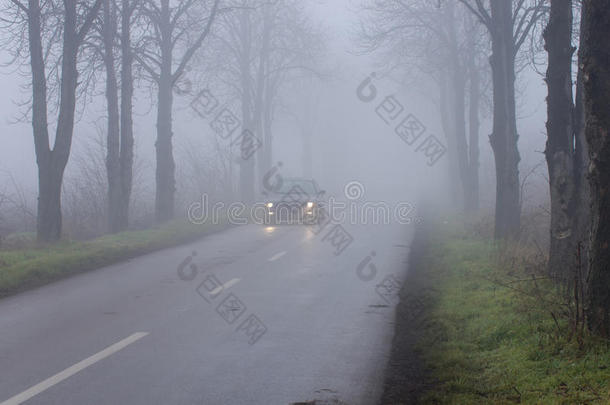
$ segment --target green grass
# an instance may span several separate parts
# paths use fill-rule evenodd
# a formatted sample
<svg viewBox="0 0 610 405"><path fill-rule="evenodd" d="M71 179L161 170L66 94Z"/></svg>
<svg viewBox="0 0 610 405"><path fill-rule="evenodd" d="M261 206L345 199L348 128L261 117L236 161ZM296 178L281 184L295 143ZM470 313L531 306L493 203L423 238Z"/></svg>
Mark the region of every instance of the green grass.
<svg viewBox="0 0 610 405"><path fill-rule="evenodd" d="M216 230L226 227L226 225L197 225L181 222L172 222L156 228L139 231L128 231L113 235L108 235L84 242L64 240L51 245L10 250L0 250L0 298L9 295L63 278L73 274L98 268L153 251L193 241Z"/></svg>
<svg viewBox="0 0 610 405"><path fill-rule="evenodd" d="M424 338L419 348L436 384L424 396L422 403L463 404L610 404L610 344L587 335L581 344L561 333L550 314L536 298L498 284L496 280L510 279L509 270L500 268L492 245L482 241L456 238L444 238L430 242L420 264L426 282L437 290L428 316L441 326L442 336L431 345ZM561 301L554 288L543 285L547 299ZM567 326L567 321L559 319L560 328Z"/></svg>

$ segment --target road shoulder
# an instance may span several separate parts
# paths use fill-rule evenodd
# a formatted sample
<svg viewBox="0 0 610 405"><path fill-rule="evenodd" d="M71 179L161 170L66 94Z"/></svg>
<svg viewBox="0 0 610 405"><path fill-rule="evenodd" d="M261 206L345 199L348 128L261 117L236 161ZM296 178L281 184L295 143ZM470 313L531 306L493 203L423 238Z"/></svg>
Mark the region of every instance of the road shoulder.
<svg viewBox="0 0 610 405"><path fill-rule="evenodd" d="M381 405L408 404L417 403L422 394L433 387L433 381L426 369L418 345L428 334L426 328L427 324L426 315L427 306L430 302L430 294L434 291L423 276L425 251L428 240L428 234L424 226L419 226L416 231L411 246L408 264L408 272L400 293L400 301L396 308L395 323L395 328L390 357L385 371L384 388L381 400Z"/></svg>
<svg viewBox="0 0 610 405"><path fill-rule="evenodd" d="M197 225L177 221L143 231L129 231L85 241L62 241L55 245L39 246L24 249L0 251L0 299L54 282L81 273L98 269L150 253L190 243L217 232L227 229L229 224Z"/></svg>

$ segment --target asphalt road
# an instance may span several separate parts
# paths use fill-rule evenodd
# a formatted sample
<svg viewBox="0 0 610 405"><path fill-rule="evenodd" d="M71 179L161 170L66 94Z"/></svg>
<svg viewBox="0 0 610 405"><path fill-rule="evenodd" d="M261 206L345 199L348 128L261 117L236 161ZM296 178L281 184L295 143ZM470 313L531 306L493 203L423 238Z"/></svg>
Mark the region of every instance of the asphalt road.
<svg viewBox="0 0 610 405"><path fill-rule="evenodd" d="M412 225L359 226L346 228L350 235L345 239L327 229L317 234L305 226L264 227L252 225L234 228L207 237L190 245L169 249L81 275L0 301L0 405L23 403L32 404L248 404L283 405L318 400L322 403L375 404L381 394L384 370L390 350L396 292L392 286L405 275Z"/></svg>

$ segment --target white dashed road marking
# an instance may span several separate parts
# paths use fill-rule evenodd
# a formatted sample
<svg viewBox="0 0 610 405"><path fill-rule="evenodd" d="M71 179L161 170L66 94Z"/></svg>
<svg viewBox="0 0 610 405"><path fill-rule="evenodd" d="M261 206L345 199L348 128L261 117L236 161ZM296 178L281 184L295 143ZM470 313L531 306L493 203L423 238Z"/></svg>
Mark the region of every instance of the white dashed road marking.
<svg viewBox="0 0 610 405"><path fill-rule="evenodd" d="M240 281L242 279L236 278L233 279L220 286L216 288L212 291L209 293L213 296L217 295L219 293L223 290L228 288L234 285Z"/></svg>
<svg viewBox="0 0 610 405"><path fill-rule="evenodd" d="M0 405L17 405L26 401L68 378L90 366L108 357L149 334L148 332L138 332L126 338L87 358L76 364L35 385L23 392L1 403Z"/></svg>
<svg viewBox="0 0 610 405"><path fill-rule="evenodd" d="M277 260L283 256L288 252L284 251L275 255L268 259L269 262L272 262Z"/></svg>

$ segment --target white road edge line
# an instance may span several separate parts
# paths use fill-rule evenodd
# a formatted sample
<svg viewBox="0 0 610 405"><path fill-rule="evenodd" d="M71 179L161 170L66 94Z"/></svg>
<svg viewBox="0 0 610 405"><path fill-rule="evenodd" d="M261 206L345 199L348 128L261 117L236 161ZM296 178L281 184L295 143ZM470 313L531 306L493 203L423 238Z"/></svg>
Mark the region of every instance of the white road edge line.
<svg viewBox="0 0 610 405"><path fill-rule="evenodd" d="M23 392L14 396L6 401L0 403L0 405L17 405L26 401L68 378L88 367L117 352L123 349L129 345L148 335L148 332L138 332L114 344L70 367L35 385Z"/></svg>
<svg viewBox="0 0 610 405"><path fill-rule="evenodd" d="M219 286L210 292L210 294L214 296L221 292L221 291L234 285L240 281L242 280L238 278L235 278L231 280L220 286Z"/></svg>
<svg viewBox="0 0 610 405"><path fill-rule="evenodd" d="M277 260L283 256L288 252L285 251L283 251L275 255L268 259L269 262L272 262Z"/></svg>

